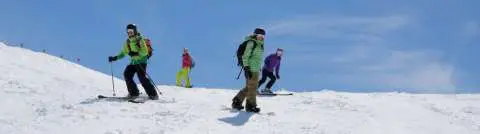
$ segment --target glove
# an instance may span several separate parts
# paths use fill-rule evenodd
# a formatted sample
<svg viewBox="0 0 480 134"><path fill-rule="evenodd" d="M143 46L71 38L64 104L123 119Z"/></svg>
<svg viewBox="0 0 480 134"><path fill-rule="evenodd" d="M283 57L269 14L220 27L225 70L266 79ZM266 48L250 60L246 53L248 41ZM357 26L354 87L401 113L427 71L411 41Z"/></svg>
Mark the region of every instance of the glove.
<svg viewBox="0 0 480 134"><path fill-rule="evenodd" d="M133 57L134 56L138 56L138 52L134 52L130 51L128 54L128 55Z"/></svg>
<svg viewBox="0 0 480 134"><path fill-rule="evenodd" d="M276 78L279 79L280 79L280 77L277 73Z"/></svg>
<svg viewBox="0 0 480 134"><path fill-rule="evenodd" d="M249 66L245 66L244 68L245 74L247 77L247 78L251 78L252 74L250 70L250 67Z"/></svg>
<svg viewBox="0 0 480 134"><path fill-rule="evenodd" d="M117 56L109 56L108 59L109 62L116 61L117 60Z"/></svg>

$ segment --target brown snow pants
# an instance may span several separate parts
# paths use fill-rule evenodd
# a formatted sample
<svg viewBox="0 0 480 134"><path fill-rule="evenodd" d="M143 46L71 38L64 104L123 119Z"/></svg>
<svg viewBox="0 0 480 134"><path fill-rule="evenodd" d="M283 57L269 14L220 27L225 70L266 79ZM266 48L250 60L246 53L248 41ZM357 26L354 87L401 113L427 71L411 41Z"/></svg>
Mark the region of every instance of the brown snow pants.
<svg viewBox="0 0 480 134"><path fill-rule="evenodd" d="M252 72L252 77L246 79L246 86L240 91L239 91L235 97L239 99L239 101L243 103L243 102L246 98L246 101L247 105L255 107L256 106L257 106L256 100L257 90L258 86L259 72Z"/></svg>

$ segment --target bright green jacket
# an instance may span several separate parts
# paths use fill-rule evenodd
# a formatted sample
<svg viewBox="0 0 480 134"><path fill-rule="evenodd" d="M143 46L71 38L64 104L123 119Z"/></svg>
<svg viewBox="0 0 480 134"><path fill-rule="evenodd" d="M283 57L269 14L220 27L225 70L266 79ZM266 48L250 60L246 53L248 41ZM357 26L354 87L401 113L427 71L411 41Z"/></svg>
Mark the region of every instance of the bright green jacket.
<svg viewBox="0 0 480 134"><path fill-rule="evenodd" d="M244 66L248 66L250 67L250 71L255 72L259 72L261 69L262 62L264 50L264 42L256 39L256 38L251 36L247 36L245 39L245 40L249 40L245 49L244 54L242 57L243 64ZM257 44L256 48L253 50L253 54L252 52L252 49L254 46L254 42L258 43Z"/></svg>
<svg viewBox="0 0 480 134"><path fill-rule="evenodd" d="M117 55L117 59L121 59L129 53L131 49L132 52L138 52L138 55L130 57L130 64L134 65L141 64L146 64L148 60L148 49L145 40L140 36L137 36L133 37L129 37L128 41L125 42L123 48L119 54ZM140 47L138 47L137 42L140 38ZM129 46L130 46L130 50L129 50Z"/></svg>

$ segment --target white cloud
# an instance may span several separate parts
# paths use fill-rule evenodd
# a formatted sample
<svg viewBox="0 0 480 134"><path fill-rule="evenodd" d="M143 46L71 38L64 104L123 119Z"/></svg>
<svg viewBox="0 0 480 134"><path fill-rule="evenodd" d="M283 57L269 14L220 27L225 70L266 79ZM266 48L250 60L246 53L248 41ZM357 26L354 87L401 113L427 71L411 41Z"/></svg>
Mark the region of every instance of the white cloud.
<svg viewBox="0 0 480 134"><path fill-rule="evenodd" d="M345 65L352 66L346 69L355 70L353 75L345 76L340 77L348 77L349 80L355 81L359 81L362 85L366 84L375 85L375 87L386 88L399 88L419 90L433 90L445 92L452 91L455 89L453 73L454 67L448 63L442 62L442 53L438 51L424 50L406 50L402 51L389 49L388 47L374 46L356 46L344 52L338 56L334 56L332 59L333 66L340 66Z"/></svg>
<svg viewBox="0 0 480 134"><path fill-rule="evenodd" d="M390 56L385 60L375 64L363 66L362 69L368 73L373 75L366 76L371 82L375 82L390 86L391 87L407 88L416 89L432 89L445 91L452 90L452 92L455 88L453 77L453 66L441 62L439 54L433 52L423 51L392 51Z"/></svg>
<svg viewBox="0 0 480 134"><path fill-rule="evenodd" d="M285 46L287 50L293 51L298 50L298 53L293 53L288 55L290 63L293 59L296 65L303 66L302 63L311 64L312 63L331 66L337 72L347 72L345 73L332 73L332 83L347 83L359 86L367 87L386 88L384 89L400 88L418 90L424 90L433 89L439 91L447 91L455 89L453 78L453 66L442 62L442 52L430 50L396 50L388 46L397 42L388 39L397 36L396 31L409 27L414 20L407 16L397 15L378 17L368 17L326 16L310 15L308 16L302 16L284 20L277 21L267 28L271 36L278 38L281 36L292 36L312 39L320 41L328 39L337 42L342 42L336 46L345 46L341 47L332 46L326 47L320 45L316 46L303 44L297 44L290 46ZM318 75L319 79L326 76L328 72L323 72L311 75ZM325 48L330 49L335 52L318 51ZM469 28L476 29L476 25L470 24Z"/></svg>
<svg viewBox="0 0 480 134"><path fill-rule="evenodd" d="M292 37L297 40L295 37L310 38L317 40L328 39L343 41L349 41L352 43L346 44L329 44L332 45L350 45L353 47L357 47L357 45L382 45L385 36L408 25L410 20L408 16L400 15L396 15L376 17L341 16L304 15L282 20L273 21L267 28L270 38L282 38L278 36L296 36ZM304 61L323 62L327 60L335 62L346 62L360 58L368 58L366 53L370 53L370 50L375 49L373 46L365 49L369 50L368 52L356 49L353 53L348 50L338 51L332 59L330 53L319 53L318 46L324 45L326 44L300 44L296 43L291 45L284 45L276 44L292 53L289 58Z"/></svg>
<svg viewBox="0 0 480 134"><path fill-rule="evenodd" d="M344 16L328 16L310 15L305 16L301 16L294 18L284 20L276 21L271 25L267 27L268 31L274 36L290 35L299 36L303 36L328 39L344 39L351 40L376 41L381 40L383 35L401 28L408 24L409 18L405 16L398 15L379 17L358 17L354 16L350 17Z"/></svg>
<svg viewBox="0 0 480 134"><path fill-rule="evenodd" d="M429 62L436 61L437 59L440 55L433 52L429 52L424 50L422 51L419 50L415 51L400 51L388 50L384 50L382 51L387 51L389 53L388 57L385 57L385 60L381 61L377 64L363 68L362 69L369 71L380 71L396 69L401 69L410 68L413 66L422 66L429 63Z"/></svg>

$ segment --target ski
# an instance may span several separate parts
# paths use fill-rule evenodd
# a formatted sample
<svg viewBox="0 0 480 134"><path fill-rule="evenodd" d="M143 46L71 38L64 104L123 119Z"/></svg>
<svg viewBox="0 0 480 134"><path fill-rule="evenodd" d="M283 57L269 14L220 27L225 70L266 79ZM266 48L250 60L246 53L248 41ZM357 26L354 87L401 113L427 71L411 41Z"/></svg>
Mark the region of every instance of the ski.
<svg viewBox="0 0 480 134"><path fill-rule="evenodd" d="M143 103L147 100L138 98L133 99L128 97L122 97L110 96L98 95L97 98L101 100L116 101L127 101L133 103Z"/></svg>
<svg viewBox="0 0 480 134"><path fill-rule="evenodd" d="M128 102L135 103L145 103L147 101L145 100L128 100Z"/></svg>
<svg viewBox="0 0 480 134"><path fill-rule="evenodd" d="M259 93L256 95L261 96L289 96L294 94L292 93Z"/></svg>
<svg viewBox="0 0 480 134"><path fill-rule="evenodd" d="M277 114L274 112L263 112L261 111L257 113L258 112L248 112L243 109L241 110L233 108L223 105L222 104L222 108L220 108L224 111L229 111L233 113L239 112L243 112L247 113L256 114L263 115L274 116Z"/></svg>
<svg viewBox="0 0 480 134"><path fill-rule="evenodd" d="M128 97L124 97L110 96L98 95L97 98L100 99L122 99L126 100L130 98Z"/></svg>
<svg viewBox="0 0 480 134"><path fill-rule="evenodd" d="M148 101L152 101L156 103L176 103L176 102L175 98L167 99L152 100L146 96L140 96L134 99L133 99L126 97L108 96L102 95L98 95L96 99L89 101L81 102L85 104L101 101L102 100L114 102L124 102L126 101L132 103L144 103Z"/></svg>

